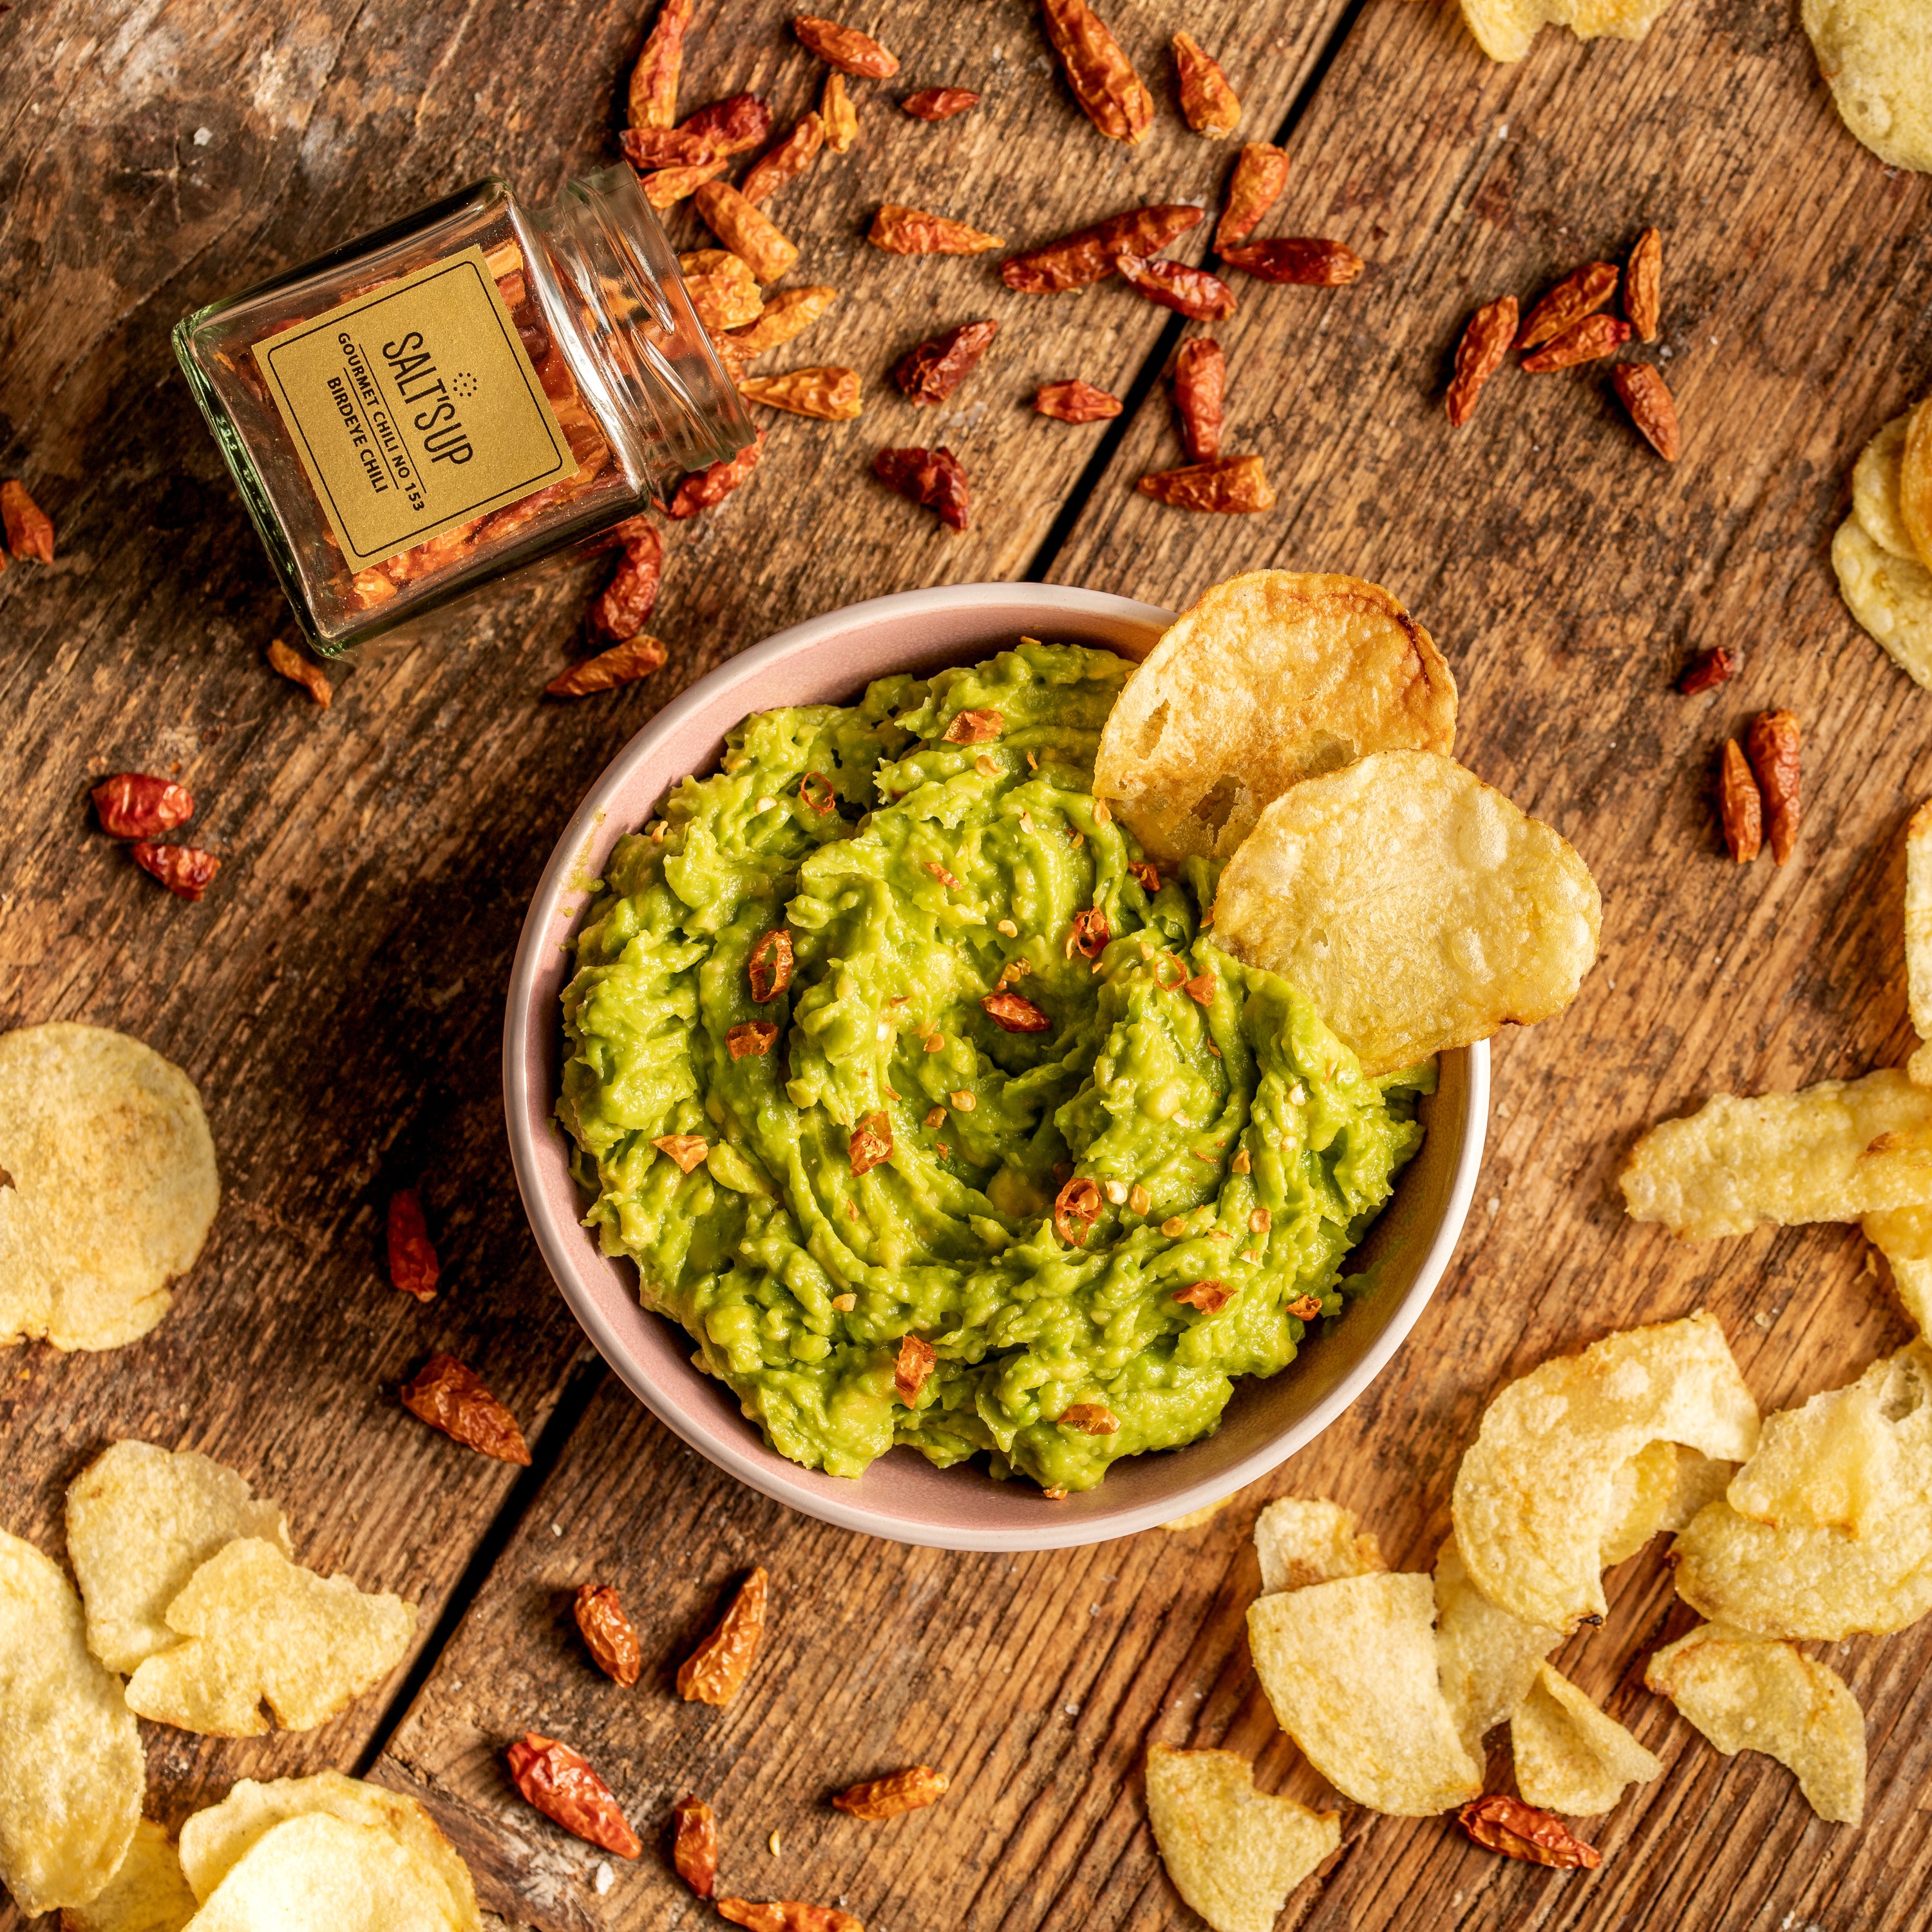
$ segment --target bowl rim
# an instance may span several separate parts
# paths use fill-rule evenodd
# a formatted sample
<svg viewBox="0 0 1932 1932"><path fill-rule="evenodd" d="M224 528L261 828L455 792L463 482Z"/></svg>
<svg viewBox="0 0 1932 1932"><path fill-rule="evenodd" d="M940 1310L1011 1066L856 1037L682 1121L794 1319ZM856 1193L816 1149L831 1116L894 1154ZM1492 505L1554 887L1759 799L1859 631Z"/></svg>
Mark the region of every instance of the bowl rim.
<svg viewBox="0 0 1932 1932"><path fill-rule="evenodd" d="M1036 1526L992 1528L899 1521L852 1483L850 1503L802 1479L828 1480L772 1454L748 1420L744 1442L702 1439L670 1395L644 1373L576 1272L585 1244L603 1258L580 1222L562 1226L550 1211L537 1172L541 1134L554 1132L552 1095L536 1093L530 1046L547 934L566 897L584 890L580 868L617 796L663 742L725 695L754 686L767 667L868 625L954 613L963 604L988 613L1053 604L1067 611L1120 623L1166 626L1174 614L1136 600L1077 586L1022 583L950 585L894 593L850 604L784 628L718 665L652 716L613 756L564 826L532 896L518 943L506 992L502 1048L506 1129L524 1215L554 1283L604 1360L659 1421L691 1448L759 1493L833 1526L914 1546L976 1551L1019 1551L1075 1547L1135 1534L1217 1504L1272 1471L1319 1436L1373 1383L1406 1340L1448 1270L1472 1203L1489 1123L1490 1058L1486 1041L1467 1047L1462 1141L1441 1215L1411 1283L1368 1350L1309 1413L1238 1461L1168 1496L1102 1517L1079 1519L1046 1511Z"/></svg>

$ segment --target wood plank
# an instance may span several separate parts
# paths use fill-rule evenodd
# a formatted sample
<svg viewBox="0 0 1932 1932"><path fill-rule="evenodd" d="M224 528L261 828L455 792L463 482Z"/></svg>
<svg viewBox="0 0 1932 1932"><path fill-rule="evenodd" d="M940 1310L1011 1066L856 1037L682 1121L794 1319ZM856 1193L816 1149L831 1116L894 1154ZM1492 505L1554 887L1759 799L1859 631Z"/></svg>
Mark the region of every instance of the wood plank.
<svg viewBox="0 0 1932 1932"><path fill-rule="evenodd" d="M161 1329L134 1348L93 1358L25 1349L0 1370L0 1430L12 1491L4 1525L58 1555L64 1486L105 1443L128 1434L210 1452L286 1503L304 1560L420 1603L419 1654L516 1484L515 1472L458 1450L399 1410L397 1383L436 1348L472 1360L540 1436L583 1348L527 1238L501 1138L497 1048L502 988L526 898L573 802L614 750L678 688L764 632L868 594L1023 568L1082 472L1093 437L1031 416L1031 388L1067 368L1124 385L1160 334L1160 312L1140 305L1108 326L1007 294L989 262L903 262L860 238L880 199L914 197L1032 241L1147 194L1208 196L1226 157L1177 124L1129 156L1099 141L1050 74L1028 8L897 9L908 86L948 80L986 89L974 116L928 128L864 85L861 145L773 204L805 252L796 277L836 280L845 301L800 360L848 358L863 368L874 402L860 424L778 424L763 474L727 512L676 531L660 627L680 655L647 686L585 706L543 705L535 694L574 640L592 566L496 602L435 646L379 646L333 669L338 698L325 716L260 661L287 614L166 345L175 318L499 167L536 193L614 158L622 85L644 28L634 5L582 6L556 20L497 0L458 11L185 1L159 14L126 4L0 20L10 82L0 142L0 473L24 476L59 527L59 562L0 578L0 764L14 779L13 828L0 868L0 1026L71 1018L131 1030L184 1065L202 1089L222 1158L226 1200L211 1246ZM194 834L224 855L222 877L200 908L171 901L90 828L87 785L126 768L173 771L197 796ZM223 1744L151 1729L151 1804L174 1820L236 1778L352 1764L386 1730L388 1702L377 1693L320 1734ZM687 62L687 105L748 86L769 89L788 118L812 103L820 73L764 3L706 10ZM1200 14L1263 124L1277 121L1343 3L1256 14L1220 0ZM880 385L904 346L990 302L1010 332L958 410L926 418ZM863 477L874 447L944 435L982 482L980 526L961 541ZM446 1291L427 1312L394 1294L382 1276L381 1222L389 1191L419 1179L445 1261ZM1117 18L1152 79L1164 74L1165 14L1147 0ZM703 238L688 211L674 224L682 246Z"/></svg>
<svg viewBox="0 0 1932 1932"><path fill-rule="evenodd" d="M1383 265L1374 280L1336 295L1253 287L1227 329L1240 447L1265 452L1282 501L1268 519L1196 520L1136 500L1132 477L1179 460L1157 392L1122 432L1116 461L1048 574L1166 602L1261 563L1354 570L1391 583L1444 642L1464 687L1464 756L1576 840L1605 886L1605 958L1566 1019L1497 1042L1496 1118L1478 1204L1450 1276L1391 1369L1320 1441L1201 1530L1017 1561L895 1550L784 1516L708 1471L606 1389L385 1756L379 1774L422 1792L475 1852L498 1907L542 1926L701 1924L654 1847L601 1900L590 1886L597 1861L521 1810L500 1770L502 1744L541 1718L608 1766L648 1837L686 1788L719 1804L731 1885L847 1903L872 1926L1117 1928L1186 1923L1152 1851L1136 1767L1149 1736L1254 1754L1263 1786L1315 1801L1323 1786L1276 1730L1248 1667L1240 1618L1257 1580L1246 1532L1267 1496L1329 1493L1363 1513L1396 1564L1425 1568L1445 1529L1454 1462L1493 1390L1546 1354L1622 1324L1710 1307L1767 1407L1844 1378L1907 1333L1851 1229L1798 1229L1694 1249L1626 1222L1612 1184L1632 1135L1718 1085L1751 1090L1898 1061L1908 1045L1900 968L1898 832L1925 742L1921 698L1844 616L1822 559L1859 444L1927 381L1925 183L1885 176L1839 130L1802 42L1687 3L1640 48L1550 37L1515 70L1481 62L1450 17L1392 6L1363 16L1294 137L1297 179L1273 231L1340 232ZM1549 1874L1480 1852L1443 1820L1387 1820L1348 1807L1342 1852L1292 1900L1283 1923L1313 1928L1901 1924L1932 1876L1927 1631L1821 1648L1868 1710L1872 1768L1867 1825L1855 1833L1814 1820L1787 1774L1762 1756L1718 1757L1640 1684L1644 1654L1688 1625L1655 1545L1613 1573L1607 1624L1565 1646L1558 1663L1666 1760L1665 1775L1587 1832L1606 1856L1597 1875ZM1544 381L1504 375L1460 440L1439 415L1446 362L1469 308L1507 287L1530 295L1589 253L1618 253L1646 219L1666 230L1669 366L1688 423L1685 460L1667 471L1633 440L1594 371ZM1713 742L1774 702L1806 721L1810 818L1797 864L1739 872L1720 858L1706 794ZM772 1650L740 1705L721 1718L676 1703L668 1676L739 1570L767 1562L779 1602ZM646 1678L628 1694L597 1679L565 1620L566 1592L592 1575L617 1581L645 1634ZM956 1774L935 1810L886 1828L854 1827L823 1802L842 1781L922 1756ZM1715 698L1684 701L1670 687L1693 649L1743 644L1744 676Z"/></svg>

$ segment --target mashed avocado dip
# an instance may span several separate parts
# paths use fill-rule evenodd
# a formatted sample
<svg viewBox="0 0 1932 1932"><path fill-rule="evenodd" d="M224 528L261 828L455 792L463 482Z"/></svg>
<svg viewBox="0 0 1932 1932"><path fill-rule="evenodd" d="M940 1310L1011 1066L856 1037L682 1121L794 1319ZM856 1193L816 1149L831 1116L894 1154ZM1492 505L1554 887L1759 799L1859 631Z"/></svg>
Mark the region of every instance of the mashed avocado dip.
<svg viewBox="0 0 1932 1932"><path fill-rule="evenodd" d="M560 1108L604 1251L637 1263L644 1304L681 1324L776 1449L798 1462L850 1478L901 1442L944 1466L986 1450L994 1474L1022 1472L1052 1491L1090 1488L1116 1459L1211 1433L1239 1377L1286 1367L1310 1321L1339 1314L1353 1284L1340 1268L1423 1138L1414 1110L1434 1064L1371 1081L1300 993L1221 951L1201 927L1214 877L1205 861L1162 877L1090 789L1099 732L1131 666L1107 652L1028 641L976 668L876 681L856 706L784 709L752 716L730 735L720 772L679 784L652 824L616 845L580 933L563 1007L568 1053Z"/></svg>

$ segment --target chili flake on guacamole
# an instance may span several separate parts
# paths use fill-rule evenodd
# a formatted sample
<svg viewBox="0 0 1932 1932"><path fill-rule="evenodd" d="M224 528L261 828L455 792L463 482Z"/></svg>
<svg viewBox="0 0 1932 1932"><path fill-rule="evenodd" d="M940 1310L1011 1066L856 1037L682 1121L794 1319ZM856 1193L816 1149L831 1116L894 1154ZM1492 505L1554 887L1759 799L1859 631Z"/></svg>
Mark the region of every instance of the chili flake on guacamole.
<svg viewBox="0 0 1932 1932"><path fill-rule="evenodd" d="M580 933L563 1006L568 1054L559 1107L603 1250L636 1262L644 1302L690 1333L699 1365L727 1382L776 1449L804 1466L851 1478L898 1443L944 1466L987 1451L992 1471L1066 1491L1095 1486L1114 1460L1211 1433L1240 1376L1275 1374L1292 1361L1308 1323L1340 1314L1352 1284L1341 1269L1422 1140L1416 1100L1433 1088L1433 1063L1373 1081L1287 982L1224 953L1201 927L1216 868L1192 859L1180 877L1157 872L1090 788L1100 730L1132 666L1108 652L1028 641L976 668L877 680L855 706L803 706L754 715L731 734L720 772L678 785L656 822L617 844ZM908 1336L934 1357L927 1373L898 1373Z"/></svg>

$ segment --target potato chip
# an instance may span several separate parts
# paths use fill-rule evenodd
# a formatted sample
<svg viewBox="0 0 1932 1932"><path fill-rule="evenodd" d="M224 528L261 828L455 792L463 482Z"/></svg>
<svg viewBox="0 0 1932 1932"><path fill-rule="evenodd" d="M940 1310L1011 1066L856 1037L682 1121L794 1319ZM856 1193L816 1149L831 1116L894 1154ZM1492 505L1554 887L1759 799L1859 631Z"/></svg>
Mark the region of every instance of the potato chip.
<svg viewBox="0 0 1932 1932"><path fill-rule="evenodd" d="M383 1831L326 1814L309 1814L277 1824L254 1842L228 1872L189 1924L190 1932L454 1932L456 1924L442 1880Z"/></svg>
<svg viewBox="0 0 1932 1932"><path fill-rule="evenodd" d="M449 1895L452 1922L465 1932L480 1932L481 1922L472 1880L466 1865L422 1806L404 1794L332 1772L264 1783L239 1780L222 1802L194 1814L182 1829L179 1862L194 1898L205 1903L237 1862L264 1834L292 1817L324 1814L388 1835L423 1871L437 1875Z"/></svg>
<svg viewBox="0 0 1932 1932"><path fill-rule="evenodd" d="M272 1501L255 1499L245 1479L198 1453L170 1451L128 1439L106 1450L68 1490L66 1516L68 1552L86 1606L89 1647L109 1668L124 1673L179 1640L165 1621L165 1612L202 1562L237 1537L261 1537L292 1555L284 1513Z"/></svg>
<svg viewBox="0 0 1932 1932"><path fill-rule="evenodd" d="M1251 1764L1234 1752L1214 1750L1183 1750L1156 1744L1148 1748L1146 1768L1148 1812L1154 1836L1169 1876L1184 1900L1216 1932L1270 1932L1288 1893L1340 1846L1339 1814L1315 1811L1285 1797L1269 1796L1255 1790Z"/></svg>
<svg viewBox="0 0 1932 1932"><path fill-rule="evenodd" d="M81 1603L58 1568L33 1546L0 1531L0 1880L26 1916L87 1904L107 1886L126 1854L140 1816L145 1781L145 1756L137 1727L122 1696L120 1682L87 1651Z"/></svg>
<svg viewBox="0 0 1932 1932"><path fill-rule="evenodd" d="M1538 32L1546 24L1568 26L1580 40L1609 36L1630 40L1641 39L1670 5L1671 0L1462 0L1462 17L1483 51L1493 59L1510 63L1525 57Z"/></svg>
<svg viewBox="0 0 1932 1932"><path fill-rule="evenodd" d="M1384 1571L1388 1568L1372 1532L1358 1532L1355 1515L1328 1500L1288 1498L1271 1502L1257 1518L1253 1532L1264 1593L1298 1589L1340 1578Z"/></svg>
<svg viewBox="0 0 1932 1932"><path fill-rule="evenodd" d="M1726 1498L1712 1503L1690 1522L1673 1545L1677 1593L1710 1621L1754 1636L1832 1639L1902 1629L1932 1610L1932 1349L1917 1342L1872 1366L1854 1386L1870 1391L1896 1444L1888 1490L1864 1510L1861 1534L1796 1520L1778 1528L1740 1514ZM1826 1466L1813 1472L1813 1492L1827 1498L1844 1485L1840 1472ZM1749 1462L1732 1485L1749 1500L1762 1485Z"/></svg>
<svg viewBox="0 0 1932 1932"><path fill-rule="evenodd" d="M1472 1581L1493 1603L1525 1622L1567 1630L1606 1613L1599 1556L1612 1520L1618 1468L1652 1440L1684 1443L1709 1455L1742 1460L1756 1445L1758 1413L1715 1320L1702 1312L1684 1320L1612 1334L1577 1354L1552 1358L1507 1387L1492 1400L1457 1472L1451 1505L1455 1537Z"/></svg>
<svg viewBox="0 0 1932 1932"><path fill-rule="evenodd" d="M131 1342L155 1326L170 1305L168 1282L193 1265L214 1216L219 1192L213 1145L196 1090L181 1070L137 1041L112 1031L73 1024L49 1024L0 1034L0 1346L43 1337L60 1349L103 1349Z"/></svg>
<svg viewBox="0 0 1932 1932"><path fill-rule="evenodd" d="M1663 1763L1569 1680L1546 1664L1540 1667L1532 1689L1511 1719L1511 1739L1517 1788L1524 1800L1533 1805L1569 1816L1594 1816L1612 1810L1630 1784L1650 1782L1662 1773Z"/></svg>
<svg viewBox="0 0 1932 1932"><path fill-rule="evenodd" d="M1904 950L1907 970L1909 1007L1913 1025L1922 1040L1932 1038L1932 802L1919 806L1908 823L1906 841L1906 870L1904 909Z"/></svg>
<svg viewBox="0 0 1932 1932"><path fill-rule="evenodd" d="M1605 1520L1608 1526L1599 1550L1599 1566L1607 1568L1628 1559L1658 1533L1676 1493L1678 1478L1678 1445L1662 1441L1647 1444L1613 1474Z"/></svg>
<svg viewBox="0 0 1932 1932"><path fill-rule="evenodd" d="M62 1932L179 1932L196 1912L198 1900L184 1876L176 1850L164 1827L154 1820L140 1820L126 1856L107 1886L86 1904L64 1910L61 1922Z"/></svg>
<svg viewBox="0 0 1932 1932"><path fill-rule="evenodd" d="M126 1702L138 1714L195 1732L236 1737L268 1730L264 1702L284 1729L310 1730L333 1716L392 1670L404 1654L416 1624L415 1607L390 1594L363 1594L345 1575L324 1579L290 1562L272 1541L254 1537L232 1541L200 1567L166 1612L168 1626L188 1640L146 1660L130 1677Z"/></svg>
<svg viewBox="0 0 1932 1932"><path fill-rule="evenodd" d="M1796 1773L1804 1798L1819 1817L1854 1826L1862 1820L1867 1748L1862 1712L1851 1692L1835 1672L1782 1642L1748 1640L1706 1624L1654 1654L1646 1669L1646 1688L1669 1697L1682 1714L1718 1750L1727 1756L1748 1749L1769 1755Z"/></svg>
<svg viewBox="0 0 1932 1932"><path fill-rule="evenodd" d="M1864 1234L1886 1256L1900 1300L1923 1338L1932 1339L1932 1207L1911 1207L1865 1215L1862 1223Z"/></svg>
<svg viewBox="0 0 1932 1932"><path fill-rule="evenodd" d="M1258 1598L1246 1615L1250 1646L1257 1674L1278 1720L1317 1770L1344 1795L1380 1811L1410 1816L1438 1814L1479 1793L1482 1767L1462 1745L1439 1682L1432 1624L1434 1594L1430 1577L1419 1574L1384 1572L1346 1578Z"/></svg>
<svg viewBox="0 0 1932 1932"><path fill-rule="evenodd" d="M1192 854L1227 856L1235 850L1267 805L1300 780L1343 766L1366 752L1406 746L1446 753L1453 748L1456 694L1452 676L1432 639L1386 590L1352 577L1268 570L1244 574L1216 586L1172 625L1123 688L1104 728L1095 763L1094 790L1111 800L1152 858L1172 865Z"/></svg>
<svg viewBox="0 0 1932 1932"><path fill-rule="evenodd" d="M1908 417L1899 466L1898 508L1900 518L1916 560L1932 568L1932 397L1919 402ZM1932 31L1928 31L1928 60L1932 60ZM1932 129L1932 116L1928 116L1928 128Z"/></svg>
<svg viewBox="0 0 1932 1932"><path fill-rule="evenodd" d="M1804 0L1802 20L1842 118L1856 139L1892 166L1932 172L1932 23L1922 0Z"/></svg>
<svg viewBox="0 0 1932 1932"><path fill-rule="evenodd" d="M1562 1640L1562 1633L1552 1628L1527 1623L1496 1607L1474 1586L1453 1537L1444 1542L1438 1553L1433 1580L1437 1610L1436 1647L1441 1687L1462 1746L1478 1766L1484 1761L1481 1742L1490 1730L1511 1718L1527 1696L1543 1660Z"/></svg>
<svg viewBox="0 0 1932 1932"><path fill-rule="evenodd" d="M1917 1086L1898 1070L1882 1070L1851 1082L1828 1081L1802 1090L1743 1098L1714 1095L1695 1114L1658 1124L1639 1139L1619 1178L1629 1214L1636 1220L1661 1222L1687 1240L1744 1234L1759 1226L1857 1220L1869 1211L1914 1204L1932 1195L1932 1090Z"/></svg>
<svg viewBox="0 0 1932 1932"><path fill-rule="evenodd" d="M1856 516L1840 524L1832 544L1832 560L1844 600L1856 620L1899 665L1921 686L1932 688L1932 572L1922 562L1890 553L1876 541Z"/></svg>
<svg viewBox="0 0 1932 1932"><path fill-rule="evenodd" d="M1877 1392L1863 1379L1852 1386L1814 1395L1798 1410L1776 1413L1765 1420L1756 1451L1727 1488L1726 1501L1738 1514L1776 1528L1829 1527L1858 1538L1885 1512L1898 1483L1898 1433L1882 1411Z"/></svg>
<svg viewBox="0 0 1932 1932"><path fill-rule="evenodd" d="M1424 751L1372 752L1344 770L1304 781L1269 806L1222 874L1215 904L1216 937L1242 958L1277 972L1305 992L1373 1076L1487 1036L1505 1024L1549 1018L1568 1005L1595 956L1601 901L1586 867L1564 841L1449 758Z"/></svg>
<svg viewBox="0 0 1932 1932"><path fill-rule="evenodd" d="M1882 427L1863 449L1853 470L1853 514L1858 524L1879 547L1892 555L1922 562L1900 515L1900 473L1910 414L1894 418Z"/></svg>

